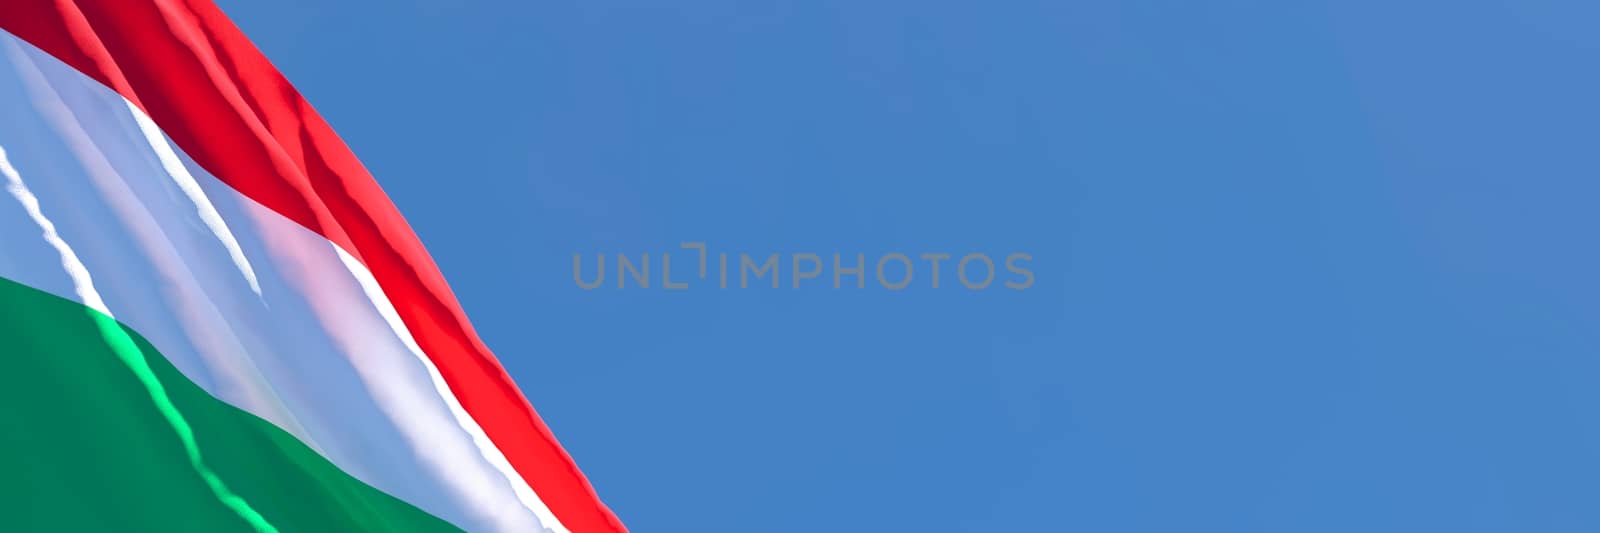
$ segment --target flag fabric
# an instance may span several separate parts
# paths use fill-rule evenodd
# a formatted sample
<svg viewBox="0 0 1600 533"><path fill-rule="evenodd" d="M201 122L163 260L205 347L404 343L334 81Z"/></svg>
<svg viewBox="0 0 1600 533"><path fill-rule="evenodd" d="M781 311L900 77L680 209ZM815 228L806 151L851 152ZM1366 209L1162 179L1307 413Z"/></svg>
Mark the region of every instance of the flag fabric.
<svg viewBox="0 0 1600 533"><path fill-rule="evenodd" d="M387 197L338 136L210 0L4 0L0 5L0 279L0 530L187 531L625 531L474 331L431 258ZM439 187L471 187L469 178L440 179Z"/></svg>

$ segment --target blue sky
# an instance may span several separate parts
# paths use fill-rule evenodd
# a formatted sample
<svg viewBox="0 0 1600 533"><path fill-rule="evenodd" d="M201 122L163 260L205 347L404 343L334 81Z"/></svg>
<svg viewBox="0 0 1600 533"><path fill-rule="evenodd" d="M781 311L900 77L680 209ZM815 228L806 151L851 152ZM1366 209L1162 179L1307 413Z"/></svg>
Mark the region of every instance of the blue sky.
<svg viewBox="0 0 1600 533"><path fill-rule="evenodd" d="M1397 531L1590 531L1600 528L1600 320L1599 181L1596 3L1574 0L1419 2L900 1L432 2L219 2L353 146L421 235L484 336L614 509L635 531ZM1031 253L1037 284L1024 291L932 288L844 290L580 290L571 279L572 253L658 253L706 240L714 253Z"/></svg>

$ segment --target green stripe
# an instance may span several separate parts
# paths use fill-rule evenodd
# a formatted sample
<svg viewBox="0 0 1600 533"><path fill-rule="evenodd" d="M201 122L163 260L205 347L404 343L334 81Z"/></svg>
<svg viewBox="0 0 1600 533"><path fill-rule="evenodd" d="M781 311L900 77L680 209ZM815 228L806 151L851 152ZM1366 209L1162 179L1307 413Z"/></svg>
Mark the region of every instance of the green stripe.
<svg viewBox="0 0 1600 533"><path fill-rule="evenodd" d="M138 334L94 309L0 278L0 531L154 531L169 532L288 531L456 531L454 527L349 476L291 435L261 419L217 400L185 377Z"/></svg>

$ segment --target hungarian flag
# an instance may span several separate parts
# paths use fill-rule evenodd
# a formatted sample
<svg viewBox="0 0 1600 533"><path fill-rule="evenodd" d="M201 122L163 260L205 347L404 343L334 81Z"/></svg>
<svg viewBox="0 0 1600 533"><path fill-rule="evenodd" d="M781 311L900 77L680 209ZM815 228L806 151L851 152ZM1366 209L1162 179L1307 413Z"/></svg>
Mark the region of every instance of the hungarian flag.
<svg viewBox="0 0 1600 533"><path fill-rule="evenodd" d="M624 531L476 333L428 254L380 187L323 119L210 0L0 0L0 321L0 531Z"/></svg>

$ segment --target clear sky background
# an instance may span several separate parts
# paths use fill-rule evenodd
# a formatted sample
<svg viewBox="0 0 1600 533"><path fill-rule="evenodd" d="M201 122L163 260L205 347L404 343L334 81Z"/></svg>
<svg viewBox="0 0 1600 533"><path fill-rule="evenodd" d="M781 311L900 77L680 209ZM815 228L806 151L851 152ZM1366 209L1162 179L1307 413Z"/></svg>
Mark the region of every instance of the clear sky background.
<svg viewBox="0 0 1600 533"><path fill-rule="evenodd" d="M637 532L964 531L1491 532L1600 531L1600 102L1600 5L1588 0L1412 1L1190 1L628 0L434 1L226 0L219 2L355 148L423 238L487 341L620 517ZM833 290L823 281L798 290L579 290L571 280L571 254L670 252L682 241L708 241L714 253L1030 252L1038 282L1028 290L967 291L946 277L941 288Z"/></svg>

